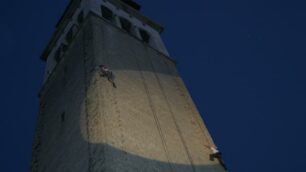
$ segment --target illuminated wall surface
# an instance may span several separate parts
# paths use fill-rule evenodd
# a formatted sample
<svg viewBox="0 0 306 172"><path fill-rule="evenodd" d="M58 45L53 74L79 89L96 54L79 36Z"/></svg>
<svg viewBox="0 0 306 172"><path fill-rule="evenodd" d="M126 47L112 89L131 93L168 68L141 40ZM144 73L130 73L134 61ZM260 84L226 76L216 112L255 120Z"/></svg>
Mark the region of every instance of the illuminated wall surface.
<svg viewBox="0 0 306 172"><path fill-rule="evenodd" d="M130 33L122 29L118 18L113 21L108 21L97 12L89 10L104 3L119 3L115 0L108 2L103 1L99 4L92 0L83 5L84 1L73 1L61 22L65 22L65 16L71 8L70 16L84 11L84 20L76 21L77 25L70 42L66 40L66 27L73 26L68 23L64 26L59 26L57 30L58 36L52 39L43 57L47 64L48 75L46 74L45 82L40 93L41 102L35 141L33 147L32 172L124 172L128 171L153 172L220 172L224 171L217 160L211 161L208 156L212 152L203 145L214 145L214 144L194 104L176 69L174 61L170 59L156 29L150 27L148 20L140 22L150 35L150 41L144 42L139 34L139 26L134 16L129 16L134 29ZM105 78L100 76L98 67L101 63L110 67L115 76L116 88ZM64 41L65 47L56 61L53 52L57 50ZM75 2L77 8L72 8ZM123 10L117 7L116 10ZM135 13L140 13L133 9ZM114 16L118 16L114 11ZM70 22L74 22L70 17Z"/></svg>

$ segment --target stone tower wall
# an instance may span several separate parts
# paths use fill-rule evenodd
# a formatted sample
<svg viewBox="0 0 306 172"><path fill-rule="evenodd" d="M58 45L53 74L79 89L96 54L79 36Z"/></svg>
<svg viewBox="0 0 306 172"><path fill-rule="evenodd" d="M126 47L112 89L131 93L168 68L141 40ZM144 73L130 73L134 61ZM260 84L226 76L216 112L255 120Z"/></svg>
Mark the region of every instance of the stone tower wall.
<svg viewBox="0 0 306 172"><path fill-rule="evenodd" d="M39 122L33 152L32 172L70 172L96 172L100 171L111 172L131 171L150 172L156 171L163 172L219 172L224 171L217 161L209 161L210 150L204 147L205 144L214 144L189 94L176 70L174 62L136 38L109 23L95 14L90 13L66 52L63 59L55 70L54 74L46 84L41 96L41 108L39 116ZM113 71L117 88L113 88L106 78L100 77L97 66L104 63Z"/></svg>

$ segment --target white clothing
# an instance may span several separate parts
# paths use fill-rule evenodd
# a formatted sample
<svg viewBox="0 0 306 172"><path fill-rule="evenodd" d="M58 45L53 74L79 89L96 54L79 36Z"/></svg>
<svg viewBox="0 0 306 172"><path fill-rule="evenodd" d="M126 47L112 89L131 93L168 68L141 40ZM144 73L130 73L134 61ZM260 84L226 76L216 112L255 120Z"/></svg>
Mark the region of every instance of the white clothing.
<svg viewBox="0 0 306 172"><path fill-rule="evenodd" d="M109 70L107 67L102 67L102 70L106 72L110 71Z"/></svg>
<svg viewBox="0 0 306 172"><path fill-rule="evenodd" d="M217 148L211 147L210 148L214 154L217 153L219 153L219 149L218 151Z"/></svg>

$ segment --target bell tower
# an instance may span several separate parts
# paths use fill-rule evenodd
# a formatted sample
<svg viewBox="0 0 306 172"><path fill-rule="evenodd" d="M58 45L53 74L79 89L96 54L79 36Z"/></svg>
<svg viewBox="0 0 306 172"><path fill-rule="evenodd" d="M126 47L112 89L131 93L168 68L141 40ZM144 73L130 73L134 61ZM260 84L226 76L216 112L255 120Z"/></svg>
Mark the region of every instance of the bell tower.
<svg viewBox="0 0 306 172"><path fill-rule="evenodd" d="M163 30L162 26L142 14L140 5L133 0L71 0L63 15L57 24L55 31L41 57L46 62L46 66L44 82L39 94L40 98L40 110L38 116L36 135L33 146L33 155L31 167L31 172L168 172L221 172L225 171L217 160L211 161L209 155L213 152L204 145L214 146L213 141L206 128L183 82L176 69L176 63L170 56L160 36ZM106 77L101 76L99 65L105 65L112 71L116 89Z"/></svg>

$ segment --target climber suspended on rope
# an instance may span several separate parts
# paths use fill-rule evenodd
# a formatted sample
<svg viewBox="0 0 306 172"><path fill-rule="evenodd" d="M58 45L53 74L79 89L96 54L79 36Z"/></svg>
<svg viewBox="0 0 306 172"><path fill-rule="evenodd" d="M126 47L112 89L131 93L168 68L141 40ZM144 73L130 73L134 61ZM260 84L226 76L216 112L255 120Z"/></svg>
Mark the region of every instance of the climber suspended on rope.
<svg viewBox="0 0 306 172"><path fill-rule="evenodd" d="M227 170L227 168L222 158L222 154L216 147L212 146L204 145L212 151L212 154L210 154L210 160L213 161L214 161L215 158L218 159L219 162L222 167L226 170Z"/></svg>
<svg viewBox="0 0 306 172"><path fill-rule="evenodd" d="M103 77L107 77L108 81L112 83L113 87L116 88L116 85L114 81L114 76L112 71L110 70L109 69L107 66L103 65L99 65L100 71L100 76Z"/></svg>

